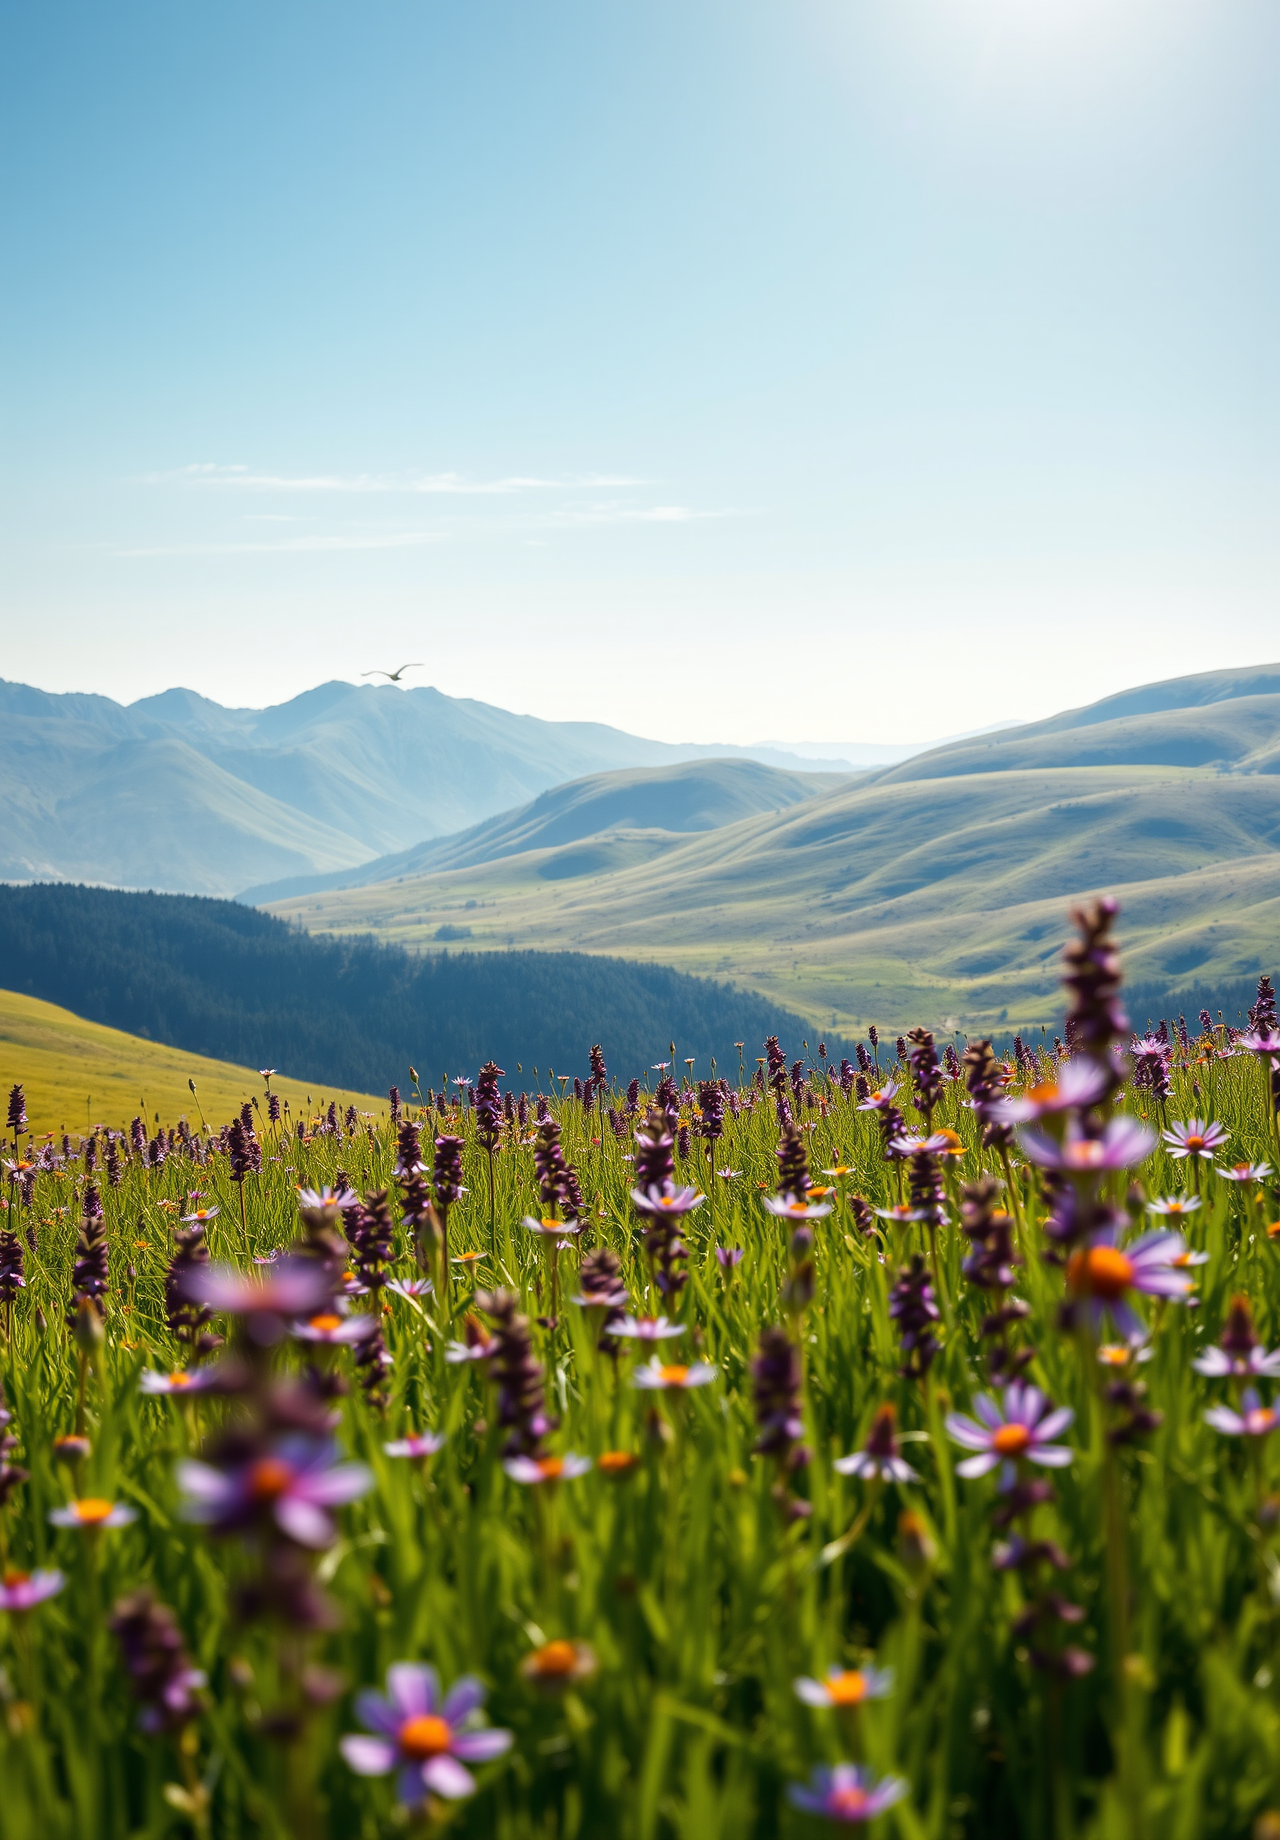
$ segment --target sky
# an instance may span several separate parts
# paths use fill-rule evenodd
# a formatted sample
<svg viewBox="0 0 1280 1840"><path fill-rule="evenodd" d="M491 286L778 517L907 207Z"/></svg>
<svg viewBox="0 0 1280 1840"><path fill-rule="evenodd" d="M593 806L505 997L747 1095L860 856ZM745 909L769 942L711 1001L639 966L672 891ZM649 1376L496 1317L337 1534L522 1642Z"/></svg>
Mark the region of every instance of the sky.
<svg viewBox="0 0 1280 1840"><path fill-rule="evenodd" d="M547 718L599 720L667 740L909 742L1050 713L1139 682L1280 657L1280 8L1266 0L274 0L0 0L0 677L129 700L181 683L227 703L262 706L330 678L421 662L411 680Z"/></svg>

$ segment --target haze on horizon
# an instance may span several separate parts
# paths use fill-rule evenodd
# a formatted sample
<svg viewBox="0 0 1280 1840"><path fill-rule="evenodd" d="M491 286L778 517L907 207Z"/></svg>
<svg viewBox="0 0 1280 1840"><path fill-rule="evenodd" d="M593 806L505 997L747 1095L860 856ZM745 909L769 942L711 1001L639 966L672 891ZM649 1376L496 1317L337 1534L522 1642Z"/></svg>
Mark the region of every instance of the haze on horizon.
<svg viewBox="0 0 1280 1840"><path fill-rule="evenodd" d="M907 742L1043 715L1148 680L1264 660L1275 654L1280 287L1280 14L1265 0L658 0L646 6L311 4L27 8L0 3L0 549L0 677L131 700L180 683L230 705L276 703L320 681L423 658L409 681L552 719L596 720L659 739Z"/></svg>

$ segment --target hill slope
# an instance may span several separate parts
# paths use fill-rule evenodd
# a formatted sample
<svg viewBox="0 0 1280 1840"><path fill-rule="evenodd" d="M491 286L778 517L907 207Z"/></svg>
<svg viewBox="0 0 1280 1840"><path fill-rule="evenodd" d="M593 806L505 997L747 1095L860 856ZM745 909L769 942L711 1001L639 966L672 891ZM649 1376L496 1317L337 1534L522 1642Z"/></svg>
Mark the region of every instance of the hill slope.
<svg viewBox="0 0 1280 1840"><path fill-rule="evenodd" d="M167 1126L184 1114L197 1124L200 1106L213 1126L230 1119L245 1101L264 1092L258 1070L192 1054L89 1021L70 1011L23 994L0 989L0 1086L7 1093L14 1083L23 1083L30 1126L35 1133L77 1131L102 1121L117 1129L138 1113L153 1125L156 1112ZM309 1116L309 1108L335 1101L343 1110L350 1104L363 1111L386 1108L386 1099L355 1092L313 1088L277 1076L271 1084L296 1116ZM187 1081L196 1080L198 1097L193 1099Z"/></svg>
<svg viewBox="0 0 1280 1840"><path fill-rule="evenodd" d="M380 937L413 943L465 914L475 944L649 955L685 969L730 973L825 1025L845 1030L948 1017L971 1029L1048 1019L1055 1011L1055 962L1064 907L1088 892L1114 890L1125 903L1129 975L1152 990L1213 993L1268 967L1280 926L1280 776L1273 768L1280 737L1280 694L1257 690L1280 672L1240 672L1158 686L1046 723L966 742L842 783L780 813L753 816L629 862L593 856L580 842L510 855L277 905L313 930L373 929Z"/></svg>
<svg viewBox="0 0 1280 1840"><path fill-rule="evenodd" d="M57 696L0 680L0 875L14 880L87 878L115 885L220 893L283 877L333 872L475 824L570 779L605 770L664 765L745 751L654 743L599 724L545 722L430 690L327 683L280 706L231 710L180 688L124 706L98 696ZM800 768L822 765L776 755L772 764Z"/></svg>
<svg viewBox="0 0 1280 1840"><path fill-rule="evenodd" d="M252 1066L272 1064L296 1078L384 1092L391 1083L406 1085L410 1063L432 1080L475 1071L491 1055L514 1074L520 1065L586 1076L591 1043L603 1042L610 1066L624 1081L667 1056L671 1040L706 1073L710 1057L737 1065L736 1043L779 1032L796 1050L807 1029L798 1017L759 995L655 966L573 954L503 953L418 956L365 939L326 940L310 937L252 908L226 901L42 884L17 888L0 885L0 959L10 986L101 1022L199 1053Z"/></svg>
<svg viewBox="0 0 1280 1840"><path fill-rule="evenodd" d="M320 878L301 878L246 890L239 898L257 904L313 892L383 883L430 871L467 867L521 853L592 839L597 845L595 861L644 860L663 851L685 834L708 831L758 813L781 810L844 783L853 776L791 772L749 761L717 760L591 775L542 794L528 805L490 819L455 836L424 843L356 869Z"/></svg>

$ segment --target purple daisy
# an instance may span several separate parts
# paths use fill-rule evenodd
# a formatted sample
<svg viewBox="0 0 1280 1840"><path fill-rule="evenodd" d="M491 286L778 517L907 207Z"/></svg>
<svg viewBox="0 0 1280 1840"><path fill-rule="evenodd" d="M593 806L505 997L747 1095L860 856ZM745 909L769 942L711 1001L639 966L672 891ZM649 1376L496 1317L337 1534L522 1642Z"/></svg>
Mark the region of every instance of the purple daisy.
<svg viewBox="0 0 1280 1840"><path fill-rule="evenodd" d="M1238 1413L1225 1406L1210 1407L1205 1413L1205 1422L1226 1435L1257 1437L1266 1436L1280 1424L1280 1414L1275 1407L1264 1407L1256 1390L1251 1387L1244 1390L1241 1401L1242 1411Z"/></svg>
<svg viewBox="0 0 1280 1840"><path fill-rule="evenodd" d="M402 1439L383 1444L385 1455L395 1458L424 1459L438 1453L444 1446L446 1439L444 1435L430 1432L409 1435Z"/></svg>
<svg viewBox="0 0 1280 1840"><path fill-rule="evenodd" d="M832 1204L827 1202L811 1203L796 1195L785 1194L776 1196L761 1196L761 1202L767 1212L782 1219L800 1221L824 1218L832 1212Z"/></svg>
<svg viewBox="0 0 1280 1840"><path fill-rule="evenodd" d="M1004 1098L994 1101L990 1108L991 1119L1002 1123L1025 1123L1062 1112L1091 1106L1104 1096L1114 1081L1110 1070L1091 1058L1082 1056L1065 1063L1059 1070L1056 1080L1038 1084L1028 1089L1021 1098Z"/></svg>
<svg viewBox="0 0 1280 1840"><path fill-rule="evenodd" d="M617 1337L634 1338L647 1343L676 1337L686 1333L686 1325L670 1322L665 1316L651 1317L636 1317L628 1315L618 1322L606 1324L606 1332Z"/></svg>
<svg viewBox="0 0 1280 1840"><path fill-rule="evenodd" d="M141 1393L151 1396L170 1395L207 1391L218 1387L222 1379L221 1369L215 1365L184 1370L175 1370L167 1374L154 1370L144 1370L138 1379Z"/></svg>
<svg viewBox="0 0 1280 1840"><path fill-rule="evenodd" d="M864 1447L859 1451L836 1460L832 1466L838 1473L870 1480L892 1481L902 1483L919 1480L917 1472L900 1456L896 1434L896 1410L892 1404L884 1404L877 1410Z"/></svg>
<svg viewBox="0 0 1280 1840"><path fill-rule="evenodd" d="M1272 1379L1280 1378L1280 1350L1267 1351L1258 1344L1246 1352L1229 1350L1219 1346L1208 1347L1191 1362L1193 1369L1206 1377L1239 1379L1251 1377Z"/></svg>
<svg viewBox="0 0 1280 1840"><path fill-rule="evenodd" d="M1025 1129L1019 1133L1022 1146L1029 1159L1040 1166L1061 1172L1071 1177L1090 1177L1134 1166L1145 1160L1155 1146L1156 1134L1137 1119L1126 1116L1110 1119L1099 1136L1085 1136L1074 1123L1069 1124L1062 1141L1034 1129Z"/></svg>
<svg viewBox="0 0 1280 1840"><path fill-rule="evenodd" d="M1002 1465L1002 1485L1011 1487L1016 1475L1016 1460L1026 1459L1048 1467L1065 1467L1073 1461L1074 1451L1052 1441L1071 1425L1075 1416L1071 1408L1054 1408L1036 1386L1015 1379L1005 1390L1001 1406L988 1394L979 1395L973 1403L980 1422L955 1412L947 1416L946 1428L954 1441L978 1454L957 1464L957 1474L967 1479L979 1477Z"/></svg>
<svg viewBox="0 0 1280 1840"><path fill-rule="evenodd" d="M335 1462L336 1449L331 1443L297 1436L280 1439L268 1452L224 1469L192 1459L179 1464L178 1479L187 1500L184 1508L188 1519L210 1525L214 1533L230 1533L267 1518L296 1543L316 1550L330 1545L337 1532L330 1510L364 1495L372 1484L372 1475L364 1464Z"/></svg>
<svg viewBox="0 0 1280 1840"><path fill-rule="evenodd" d="M465 1765L485 1763L505 1754L514 1740L510 1731L479 1725L477 1717L487 1690L472 1675L459 1678L441 1702L438 1676L431 1666L399 1662L388 1669L386 1695L367 1688L356 1696L356 1715L372 1736L349 1734L340 1739L340 1750L350 1769L361 1775L384 1775L396 1769L399 1800L409 1807L418 1806L429 1793L455 1800L474 1794L477 1784Z"/></svg>
<svg viewBox="0 0 1280 1840"><path fill-rule="evenodd" d="M12 1614L24 1614L61 1591L66 1583L65 1575L58 1569L38 1570L31 1573L15 1570L6 1570L0 1580L0 1608Z"/></svg>
<svg viewBox="0 0 1280 1840"><path fill-rule="evenodd" d="M863 1824L873 1819L908 1793L905 1779L890 1776L877 1780L869 1769L854 1764L838 1764L834 1768L814 1767L807 1785L793 1783L788 1786L788 1797L794 1807L841 1824Z"/></svg>
<svg viewBox="0 0 1280 1840"><path fill-rule="evenodd" d="M1219 1167L1216 1173L1223 1178L1234 1183L1242 1184L1251 1182L1260 1183L1266 1180L1271 1173L1270 1165L1264 1162L1255 1164L1245 1163L1234 1165L1229 1168Z"/></svg>
<svg viewBox="0 0 1280 1840"><path fill-rule="evenodd" d="M1109 1227L1094 1235L1089 1245L1072 1253L1066 1274L1070 1291L1087 1303L1095 1328L1104 1313L1109 1313L1121 1333L1131 1340L1143 1340L1147 1331L1126 1299L1126 1292L1133 1290L1164 1298L1183 1299L1192 1288L1192 1281L1178 1266L1189 1252L1180 1234L1154 1231L1122 1248L1116 1244L1117 1230Z"/></svg>
<svg viewBox="0 0 1280 1840"><path fill-rule="evenodd" d="M369 1315L344 1317L333 1311L325 1311L292 1325L290 1332L295 1338L313 1343L335 1345L352 1345L368 1340L376 1326L376 1318Z"/></svg>
<svg viewBox="0 0 1280 1840"><path fill-rule="evenodd" d="M1212 1161L1216 1151L1229 1140L1230 1131L1219 1123L1193 1119L1186 1123L1178 1123L1161 1133L1171 1157L1178 1161L1193 1156Z"/></svg>
<svg viewBox="0 0 1280 1840"><path fill-rule="evenodd" d="M629 1193L636 1212L653 1217L681 1218L702 1205L707 1198L693 1187L664 1187L654 1184L645 1189L633 1188Z"/></svg>

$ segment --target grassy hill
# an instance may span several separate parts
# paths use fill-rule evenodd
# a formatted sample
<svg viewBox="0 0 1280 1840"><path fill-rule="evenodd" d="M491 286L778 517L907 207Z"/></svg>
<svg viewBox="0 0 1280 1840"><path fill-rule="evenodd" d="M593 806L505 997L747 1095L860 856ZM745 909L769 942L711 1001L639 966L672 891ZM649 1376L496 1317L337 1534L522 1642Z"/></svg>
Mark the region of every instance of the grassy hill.
<svg viewBox="0 0 1280 1840"><path fill-rule="evenodd" d="M187 690L173 689L126 706L94 695L54 695L0 679L0 876L15 880L93 880L109 885L225 894L280 878L333 873L469 826L524 803L543 790L598 771L665 765L745 750L654 742L600 724L545 722L419 686L409 690L331 682L266 710L229 709ZM771 765L797 768L820 765L765 749L756 752Z"/></svg>
<svg viewBox="0 0 1280 1840"><path fill-rule="evenodd" d="M30 1126L37 1134L75 1132L100 1121L118 1128L139 1113L152 1123L156 1113L169 1125L184 1113L195 1123L200 1114L187 1082L196 1080L199 1105L214 1126L231 1118L245 1100L264 1091L259 1071L185 1052L89 1021L63 1008L26 995L0 989L0 1085L6 1094L15 1082L24 1084ZM386 1110L386 1099L344 1090L325 1090L277 1077L271 1082L297 1116L332 1100L365 1111Z"/></svg>
<svg viewBox="0 0 1280 1840"><path fill-rule="evenodd" d="M921 1018L970 1030L1046 1022L1056 1013L1055 968L1064 907L1089 892L1111 891L1123 901L1126 957L1133 980L1149 992L1206 1002L1274 960L1280 932L1280 710L1280 668L1153 685L1057 719L942 748L895 767L849 779L781 812L757 814L653 850L640 832L618 827L560 846L533 835L526 851L275 904L274 910L317 931L371 930L380 938L418 945L465 916L473 948L531 947L652 957L681 968L739 978L822 1026L852 1034L871 1021L896 1028Z"/></svg>

